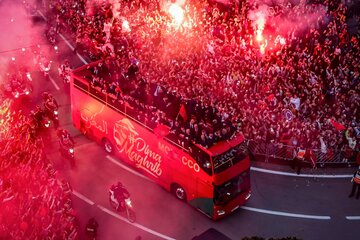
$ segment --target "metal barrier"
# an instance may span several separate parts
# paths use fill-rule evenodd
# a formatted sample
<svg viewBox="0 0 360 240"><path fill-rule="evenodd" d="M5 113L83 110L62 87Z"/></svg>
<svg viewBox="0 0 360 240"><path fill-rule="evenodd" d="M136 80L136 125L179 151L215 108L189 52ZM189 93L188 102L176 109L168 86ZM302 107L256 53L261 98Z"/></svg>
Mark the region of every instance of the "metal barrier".
<svg viewBox="0 0 360 240"><path fill-rule="evenodd" d="M280 162L285 163L293 160L296 155L298 148L294 146L286 145L279 143L269 143L256 141L252 140L248 140L248 148L252 156L256 161L274 162ZM312 149L311 151L316 159L316 165L319 167L323 167L326 165L343 165L348 166L352 165L356 163L356 157L359 153L355 151L350 152L332 150L328 150L325 154L319 149ZM311 163L308 159L307 162Z"/></svg>

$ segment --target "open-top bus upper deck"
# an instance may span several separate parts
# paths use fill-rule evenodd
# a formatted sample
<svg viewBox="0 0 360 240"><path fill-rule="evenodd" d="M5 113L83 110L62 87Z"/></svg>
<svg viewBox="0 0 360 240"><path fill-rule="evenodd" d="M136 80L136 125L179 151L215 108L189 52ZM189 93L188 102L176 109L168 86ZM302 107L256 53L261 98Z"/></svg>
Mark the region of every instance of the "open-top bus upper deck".
<svg viewBox="0 0 360 240"><path fill-rule="evenodd" d="M230 130L224 137L220 138L210 146L204 146L193 140L187 142L171 130L175 121L181 120L179 114L169 114L158 111L157 107L153 104L156 100L150 100L141 95L137 100L133 90L126 86L132 81L137 81L127 79L123 74L119 76L114 85L118 86L121 90L121 96L116 96L117 92L106 90L101 86L95 84L92 78L96 77L102 79L103 83L112 84L110 72L114 72L100 60L81 67L72 72L75 87L88 91L96 98L105 103L112 108L123 113L156 134L161 136L184 151L194 155L201 154L206 155L210 157L200 157L203 159L212 158L204 161L201 167L210 175L218 175L215 180L216 184L222 184L227 177L222 177L224 171L243 159L247 156L247 148L243 135L237 132L235 127L226 127ZM178 112L181 107L181 103L177 101L171 106ZM203 127L211 131L213 127L203 123ZM150 83L147 85L152 85L152 88L156 88L158 84ZM182 123L189 122L189 118ZM208 119L210 122L214 119Z"/></svg>

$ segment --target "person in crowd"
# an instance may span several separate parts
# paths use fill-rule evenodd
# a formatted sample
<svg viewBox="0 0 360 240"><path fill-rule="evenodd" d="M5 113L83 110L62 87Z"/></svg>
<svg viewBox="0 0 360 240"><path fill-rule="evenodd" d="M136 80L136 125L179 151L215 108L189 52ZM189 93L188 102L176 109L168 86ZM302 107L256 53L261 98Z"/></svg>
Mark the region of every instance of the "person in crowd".
<svg viewBox="0 0 360 240"><path fill-rule="evenodd" d="M351 180L351 181L353 184L351 192L349 195L349 198L353 197L355 194L357 190L356 199L359 199L360 195L360 165L356 171L355 171L353 176Z"/></svg>

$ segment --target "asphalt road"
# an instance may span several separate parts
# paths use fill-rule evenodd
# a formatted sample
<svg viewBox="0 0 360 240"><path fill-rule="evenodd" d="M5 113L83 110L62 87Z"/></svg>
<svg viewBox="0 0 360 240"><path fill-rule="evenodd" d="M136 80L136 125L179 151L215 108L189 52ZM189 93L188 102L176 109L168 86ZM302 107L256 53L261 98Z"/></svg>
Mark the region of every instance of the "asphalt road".
<svg viewBox="0 0 360 240"><path fill-rule="evenodd" d="M40 92L47 91L52 93L59 103L60 127L68 129L75 139L76 143L75 153L76 159L76 168L71 168L69 163L60 156L54 129L50 131L51 138L46 143L46 149L49 158L53 161L61 176L69 180L73 188L73 200L75 208L78 214L81 234L83 234L84 226L90 217L95 217L99 223L99 239L134 239L140 235L144 240L163 239L177 239L181 240L190 239L211 227L216 228L235 240L247 236L278 237L294 236L308 240L325 239L330 240L335 239L354 240L359 239L360 219L360 200L351 199L347 197L351 189L350 178L304 178L296 176L283 176L274 174L252 171L252 196L244 208L239 209L223 220L215 222L188 205L179 201L169 193L151 181L138 175L131 169L122 164L120 160L107 155L100 146L84 137L72 125L70 111L69 89L58 76L57 68L66 58L70 60L72 66L77 67L84 64L86 58L82 60L70 50L72 41L63 40L71 37L64 35L59 40L57 54L52 46L45 46L53 61L50 79L46 79L36 68L31 73L34 80L35 89L30 99L26 99L18 105L26 111L41 103ZM125 185L131 194L137 217L136 224L130 224L124 217L113 212L108 201L108 187L119 180ZM39 41L44 42L43 36L39 35ZM4 55L0 54L0 60L4 60ZM354 215L355 220L346 219Z"/></svg>

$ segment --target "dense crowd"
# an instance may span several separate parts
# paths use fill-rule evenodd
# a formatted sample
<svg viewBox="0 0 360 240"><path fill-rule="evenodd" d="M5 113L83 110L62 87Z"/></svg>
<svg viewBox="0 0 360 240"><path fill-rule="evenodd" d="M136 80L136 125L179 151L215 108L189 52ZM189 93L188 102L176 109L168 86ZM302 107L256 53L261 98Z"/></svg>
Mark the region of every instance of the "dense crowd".
<svg viewBox="0 0 360 240"><path fill-rule="evenodd" d="M359 110L360 97L359 84L359 31L350 35L347 20L351 17L359 21L359 16L340 1L333 0L300 2L296 4L289 3L266 6L267 12L256 2L241 1L237 4L227 6L209 1L188 1L183 7L185 14L184 22L180 24L171 18L162 1L150 0L102 2L65 0L61 1L50 1L50 15L54 18L52 22L64 27L59 31L70 30L76 40L76 51L83 49L94 59L103 59L108 75L104 80L96 68L92 81L104 90L126 100L133 99L137 104L163 119L182 137L187 137L208 147L218 139L228 138L236 130L240 131L249 139L292 145L302 148L320 149L324 153L330 150L358 150L360 133ZM256 13L266 13L266 22L263 29L257 24ZM281 21L287 21L288 25L281 25ZM257 40L257 33L264 34ZM130 84L121 85L126 79ZM183 105L186 110L179 112Z"/></svg>
<svg viewBox="0 0 360 240"><path fill-rule="evenodd" d="M20 112L11 110L11 101L8 99L1 99L0 112L0 239L78 239L78 234L76 216L71 201L71 188L68 182L62 179L58 174L44 154L43 149L43 143L41 137L34 133L31 128L30 119Z"/></svg>

